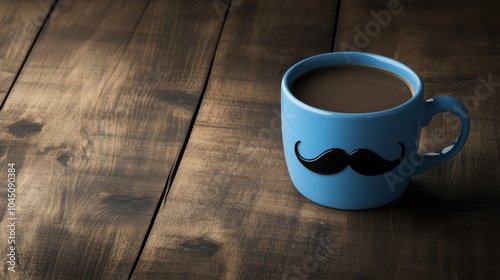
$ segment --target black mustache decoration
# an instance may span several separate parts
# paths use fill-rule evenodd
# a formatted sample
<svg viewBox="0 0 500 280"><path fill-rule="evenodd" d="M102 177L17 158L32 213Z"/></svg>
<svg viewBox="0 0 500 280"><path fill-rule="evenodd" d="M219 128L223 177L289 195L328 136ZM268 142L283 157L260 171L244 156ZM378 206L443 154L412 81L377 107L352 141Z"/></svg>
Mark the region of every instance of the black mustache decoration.
<svg viewBox="0 0 500 280"><path fill-rule="evenodd" d="M298 150L298 146L301 141L297 141L295 145L295 154L302 165L311 171L320 174L328 175L337 173L343 170L349 165L352 169L361 174L369 176L373 176L383 174L395 168L404 159L405 151L405 146L400 142L398 142L402 149L401 155L395 160L390 161L383 158L371 150L365 149L357 149L349 154L343 150L338 148L329 149L313 159L306 159L301 156Z"/></svg>

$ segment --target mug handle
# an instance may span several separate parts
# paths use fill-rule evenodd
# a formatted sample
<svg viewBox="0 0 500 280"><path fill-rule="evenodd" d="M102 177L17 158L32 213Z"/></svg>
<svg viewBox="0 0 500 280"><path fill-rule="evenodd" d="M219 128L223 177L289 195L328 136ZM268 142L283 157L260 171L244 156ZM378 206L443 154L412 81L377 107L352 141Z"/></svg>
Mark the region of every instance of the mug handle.
<svg viewBox="0 0 500 280"><path fill-rule="evenodd" d="M451 112L459 118L461 123L461 129L456 139L444 148L439 150L419 154L420 158L419 164L415 169L415 175L422 173L431 168L451 158L462 148L466 141L470 130L470 123L468 111L462 103L455 98L448 96L437 96L426 100L425 99L424 109L422 113L422 127L427 126L432 118L437 114L441 112Z"/></svg>

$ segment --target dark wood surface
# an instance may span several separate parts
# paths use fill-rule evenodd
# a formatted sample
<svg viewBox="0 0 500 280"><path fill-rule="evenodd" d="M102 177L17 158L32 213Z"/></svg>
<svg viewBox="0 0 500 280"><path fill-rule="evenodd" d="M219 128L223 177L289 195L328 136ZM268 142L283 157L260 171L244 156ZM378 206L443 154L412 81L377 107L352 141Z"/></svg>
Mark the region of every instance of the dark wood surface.
<svg viewBox="0 0 500 280"><path fill-rule="evenodd" d="M18 1L0 1L0 98L8 96L0 112L0 204L2 208L0 251L4 265L0 279L453 279L500 279L500 112L500 5L494 1L366 1L286 0L268 1L242 0L188 1L176 0L126 1L110 0ZM413 178L407 192L395 202L384 207L363 211L341 211L316 205L300 195L289 180L282 149L280 119L280 81L286 69L305 57L334 50L359 50L387 55L402 61L419 73L426 86L425 96L448 95L461 99L470 110L471 130L468 142L455 158ZM458 132L457 122L450 114L440 114L422 131L421 150L430 150L446 145ZM8 162L16 165L16 273L8 271L8 202L7 198ZM376 15L388 15L377 25Z"/></svg>
<svg viewBox="0 0 500 280"><path fill-rule="evenodd" d="M7 182L7 163L16 163L17 185L17 216L19 225L16 229L18 264L17 273L9 273L5 265L0 278L29 279L128 279L146 236L157 207L165 194L167 179L184 144L200 96L203 91L222 23L204 2L190 3L183 1L96 1L64 1L52 15L37 41L0 114L0 133L3 171L1 182ZM7 238L0 246L2 252L7 252ZM3 214L2 228L6 228L8 215ZM2 197L7 197L7 188L2 188ZM4 210L7 205L5 198L1 202Z"/></svg>
<svg viewBox="0 0 500 280"><path fill-rule="evenodd" d="M47 17L54 5L54 0L41 1L29 0L24 1L0 1L0 26L3 26L0 30L0 102L4 101L5 97L11 88L20 70L22 65L26 59L42 26L46 21Z"/></svg>

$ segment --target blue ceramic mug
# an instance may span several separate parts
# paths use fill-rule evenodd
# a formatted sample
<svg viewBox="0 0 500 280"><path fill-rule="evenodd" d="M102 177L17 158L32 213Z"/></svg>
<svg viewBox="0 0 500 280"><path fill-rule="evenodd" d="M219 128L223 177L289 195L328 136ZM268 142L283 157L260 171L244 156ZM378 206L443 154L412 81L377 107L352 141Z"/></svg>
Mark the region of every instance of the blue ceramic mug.
<svg viewBox="0 0 500 280"><path fill-rule="evenodd" d="M430 168L451 158L460 150L466 141L470 126L468 112L462 103L453 97L439 96L424 100L423 84L418 75L407 66L393 59L374 54L358 52L334 52L317 55L303 60L292 66L284 75L281 86L281 111L284 152L291 180L298 191L307 198L321 205L339 209L366 209L381 206L398 198L406 189L412 176L423 172ZM385 110L366 113L345 113L329 111L313 107L297 99L290 90L291 85L300 76L314 69L336 65L361 65L380 68L395 74L414 88L413 96L401 105ZM423 154L418 152L421 128L426 126L434 115L441 112L451 112L461 120L461 129L456 139L441 150Z"/></svg>

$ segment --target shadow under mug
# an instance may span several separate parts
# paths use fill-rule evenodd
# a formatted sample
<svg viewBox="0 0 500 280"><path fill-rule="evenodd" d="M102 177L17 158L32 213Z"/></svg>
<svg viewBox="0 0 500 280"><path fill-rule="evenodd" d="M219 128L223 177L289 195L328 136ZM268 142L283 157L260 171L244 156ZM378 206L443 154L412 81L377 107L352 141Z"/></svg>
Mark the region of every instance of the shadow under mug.
<svg viewBox="0 0 500 280"><path fill-rule="evenodd" d="M415 72L402 63L390 58L375 54L359 52L332 52L318 55L302 60L286 71L281 84L281 112L284 152L289 173L293 184L300 193L315 203L329 207L348 210L367 209L382 206L398 198L406 189L412 176L419 174L453 157L464 145L468 136L470 126L468 112L461 102L451 96L438 96L424 100L424 88L420 78ZM290 90L291 85L300 76L314 69L336 65L364 65L383 69L392 73L403 79L414 88L413 96L401 105L385 110L366 113L343 113L329 111L313 107L297 99ZM441 112L451 112L461 120L460 132L454 141L442 149L427 153L418 153L421 128L427 126L433 116ZM385 166L378 162L375 158L390 159L391 164ZM334 172L326 172L332 169L338 169Z"/></svg>

